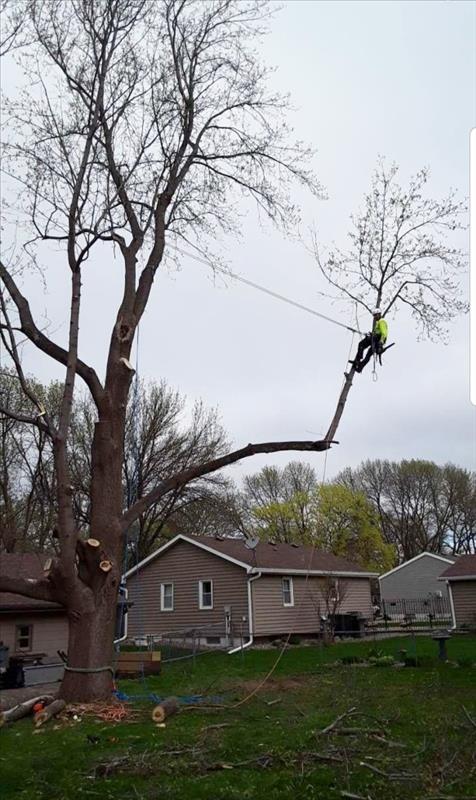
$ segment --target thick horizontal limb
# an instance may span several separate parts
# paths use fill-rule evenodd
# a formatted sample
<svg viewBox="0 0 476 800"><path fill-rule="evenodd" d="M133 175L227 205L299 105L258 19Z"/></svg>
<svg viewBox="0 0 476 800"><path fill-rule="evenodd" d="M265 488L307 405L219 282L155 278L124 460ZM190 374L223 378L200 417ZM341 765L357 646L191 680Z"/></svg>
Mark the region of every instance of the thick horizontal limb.
<svg viewBox="0 0 476 800"><path fill-rule="evenodd" d="M334 442L326 439L318 441L300 441L274 442L251 444L218 458L188 468L161 482L150 492L139 500L124 513L123 519L125 529L152 505L169 492L178 488L198 478L211 473L240 460L256 454L286 451L302 451L315 452L328 450Z"/></svg>
<svg viewBox="0 0 476 800"><path fill-rule="evenodd" d="M42 422L40 415L34 417L12 411L5 407L0 405L0 417L4 416L23 423L30 424L34 425L44 432L49 433L49 428L44 424Z"/></svg>
<svg viewBox="0 0 476 800"><path fill-rule="evenodd" d="M52 602L58 602L51 583L48 578L38 579L30 579L0 575L0 592L10 592L34 599Z"/></svg>

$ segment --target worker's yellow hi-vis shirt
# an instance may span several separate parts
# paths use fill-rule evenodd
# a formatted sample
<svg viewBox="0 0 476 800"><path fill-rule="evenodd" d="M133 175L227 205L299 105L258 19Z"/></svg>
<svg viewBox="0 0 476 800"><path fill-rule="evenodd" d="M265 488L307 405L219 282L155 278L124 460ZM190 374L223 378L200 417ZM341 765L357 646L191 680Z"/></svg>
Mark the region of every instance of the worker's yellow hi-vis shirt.
<svg viewBox="0 0 476 800"><path fill-rule="evenodd" d="M388 325L384 319L380 319L375 322L373 331L375 335L379 335L381 343L384 344L386 341L388 333Z"/></svg>

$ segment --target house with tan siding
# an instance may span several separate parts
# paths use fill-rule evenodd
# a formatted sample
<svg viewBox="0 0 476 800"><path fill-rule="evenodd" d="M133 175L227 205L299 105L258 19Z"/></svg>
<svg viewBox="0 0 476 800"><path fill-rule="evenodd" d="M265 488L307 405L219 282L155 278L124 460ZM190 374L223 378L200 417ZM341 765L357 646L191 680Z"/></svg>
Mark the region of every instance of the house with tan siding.
<svg viewBox="0 0 476 800"><path fill-rule="evenodd" d="M28 598L12 593L0 592L0 642L9 649L9 657L22 658L26 663L41 659L42 663L58 662L58 650L67 651L68 639L68 622L63 608L55 603ZM25 553L0 553L0 564L2 573L16 577L40 579L44 576L43 568L47 558L45 554Z"/></svg>
<svg viewBox="0 0 476 800"><path fill-rule="evenodd" d="M363 620L372 618L372 607L370 582L376 575L347 560L308 546L267 542L260 542L252 549L244 539L191 536L179 534L126 573L129 607L127 618L127 635L129 639L140 639L150 636L160 636L192 628L204 632L205 641L224 644L225 637L231 646L244 642L246 647L256 640L288 634L317 635L320 629L322 619L330 611L342 614L358 614Z"/></svg>
<svg viewBox="0 0 476 800"><path fill-rule="evenodd" d="M441 580L446 582L448 588L454 628L465 626L476 626L476 555L463 555L441 575Z"/></svg>

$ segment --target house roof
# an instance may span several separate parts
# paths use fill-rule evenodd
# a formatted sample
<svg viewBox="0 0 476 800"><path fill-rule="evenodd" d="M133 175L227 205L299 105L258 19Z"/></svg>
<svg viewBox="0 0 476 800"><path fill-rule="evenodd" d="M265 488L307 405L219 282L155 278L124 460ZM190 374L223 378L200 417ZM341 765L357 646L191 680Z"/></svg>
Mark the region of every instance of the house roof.
<svg viewBox="0 0 476 800"><path fill-rule="evenodd" d="M454 564L445 570L440 577L440 579L451 580L476 580L476 555L463 555L458 557Z"/></svg>
<svg viewBox="0 0 476 800"><path fill-rule="evenodd" d="M185 541L238 565L250 572L286 573L297 574L301 573L322 574L335 574L350 577L376 577L377 573L373 573L346 559L321 550L316 549L311 546L264 542L260 542L252 550L246 546L245 539L202 536L187 536L179 534L126 573L126 577L132 574L179 541Z"/></svg>
<svg viewBox="0 0 476 800"><path fill-rule="evenodd" d="M406 561L385 573L380 576L379 581L395 573L410 564L424 557L430 557L434 559L442 562L442 569L445 563L452 564L457 560L457 556L442 555L425 551Z"/></svg>
<svg viewBox="0 0 476 800"><path fill-rule="evenodd" d="M0 572L6 576L13 577L39 579L44 577L43 567L49 557L48 554L32 553L0 553ZM7 592L0 592L0 610L6 610L10 611L17 610L59 608L58 604L42 600L25 597L18 594Z"/></svg>

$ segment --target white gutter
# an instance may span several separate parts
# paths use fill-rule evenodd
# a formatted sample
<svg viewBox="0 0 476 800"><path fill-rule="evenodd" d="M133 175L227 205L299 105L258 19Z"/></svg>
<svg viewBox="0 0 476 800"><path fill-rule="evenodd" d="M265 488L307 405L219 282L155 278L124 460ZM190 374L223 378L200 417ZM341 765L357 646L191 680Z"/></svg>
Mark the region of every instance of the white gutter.
<svg viewBox="0 0 476 800"><path fill-rule="evenodd" d="M363 572L339 570L319 570L297 569L282 568L280 567L273 568L259 567L260 574L294 575L297 576L331 577L366 578L379 578L379 573L375 572ZM251 568L252 572L255 568Z"/></svg>
<svg viewBox="0 0 476 800"><path fill-rule="evenodd" d="M128 633L128 614L126 609L125 614L123 610L124 626L124 635L121 637L113 641L114 645L118 644L127 639ZM128 590L125 585L124 588L123 600L127 603L128 597Z"/></svg>
<svg viewBox="0 0 476 800"><path fill-rule="evenodd" d="M252 574L248 579L247 583L248 603L248 612L249 634L249 640L243 645L234 648L228 651L229 655L240 652L249 647L253 644L254 637L253 636L253 617L252 600L251 583L261 577L262 572L257 572L256 574Z"/></svg>
<svg viewBox="0 0 476 800"><path fill-rule="evenodd" d="M457 627L454 603L452 592L451 583L450 581L446 581L449 596L450 602L450 606L452 617L453 624L450 629L451 630L455 630Z"/></svg>

